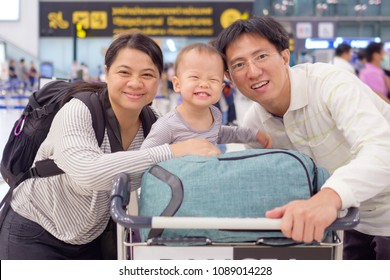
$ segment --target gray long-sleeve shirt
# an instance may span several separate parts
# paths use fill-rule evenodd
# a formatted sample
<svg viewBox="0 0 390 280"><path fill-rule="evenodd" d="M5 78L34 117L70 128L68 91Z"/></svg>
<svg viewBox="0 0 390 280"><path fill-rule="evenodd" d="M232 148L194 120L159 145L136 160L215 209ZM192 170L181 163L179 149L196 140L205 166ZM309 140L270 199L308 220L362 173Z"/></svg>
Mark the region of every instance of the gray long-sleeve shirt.
<svg viewBox="0 0 390 280"><path fill-rule="evenodd" d="M185 140L197 138L198 139L206 139L214 144L239 143L251 143L256 142L256 136L258 130L234 126L236 127L222 125L222 115L218 108L214 106L209 106L213 117L213 124L206 130L201 131L192 129L181 116L179 112L176 109L166 114L154 123L150 132L141 147L141 149L149 148L159 146L163 144L170 144Z"/></svg>

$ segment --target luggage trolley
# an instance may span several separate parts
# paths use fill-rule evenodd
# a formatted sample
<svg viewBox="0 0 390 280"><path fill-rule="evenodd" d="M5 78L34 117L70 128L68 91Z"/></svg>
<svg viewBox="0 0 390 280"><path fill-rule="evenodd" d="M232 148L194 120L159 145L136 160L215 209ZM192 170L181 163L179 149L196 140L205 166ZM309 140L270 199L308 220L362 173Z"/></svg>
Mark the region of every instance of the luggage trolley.
<svg viewBox="0 0 390 280"><path fill-rule="evenodd" d="M341 258L342 242L337 232L353 228L359 223L359 212L357 208L349 208L346 214L330 225L328 229L330 233L323 242L316 242L309 245L295 243L285 238L275 238L271 240L261 239L252 242L232 243L215 243L206 237L196 237L192 238L184 237L180 239L166 239L154 238L141 243L137 229L143 228L158 229L212 229L233 230L280 231L280 220L264 218L228 218L206 217L144 217L127 214L126 208L130 198L130 193L128 189L128 175L121 173L115 178L111 197L111 205L110 209L112 218L117 224L118 259L150 260L165 259L181 260L194 259L236 260L241 259L301 259L305 260L314 259L332 260Z"/></svg>

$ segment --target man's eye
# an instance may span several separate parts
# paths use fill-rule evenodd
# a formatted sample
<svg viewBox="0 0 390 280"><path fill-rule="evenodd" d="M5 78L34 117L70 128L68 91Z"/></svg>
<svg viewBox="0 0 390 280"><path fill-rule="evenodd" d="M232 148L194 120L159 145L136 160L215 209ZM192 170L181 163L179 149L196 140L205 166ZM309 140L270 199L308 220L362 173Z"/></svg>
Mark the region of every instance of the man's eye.
<svg viewBox="0 0 390 280"><path fill-rule="evenodd" d="M233 64L232 67L233 70L237 70L243 68L245 64L244 62L238 62L240 63Z"/></svg>
<svg viewBox="0 0 390 280"><path fill-rule="evenodd" d="M260 61L264 59L269 55L266 54L261 54L257 56L256 56L254 60L256 61Z"/></svg>

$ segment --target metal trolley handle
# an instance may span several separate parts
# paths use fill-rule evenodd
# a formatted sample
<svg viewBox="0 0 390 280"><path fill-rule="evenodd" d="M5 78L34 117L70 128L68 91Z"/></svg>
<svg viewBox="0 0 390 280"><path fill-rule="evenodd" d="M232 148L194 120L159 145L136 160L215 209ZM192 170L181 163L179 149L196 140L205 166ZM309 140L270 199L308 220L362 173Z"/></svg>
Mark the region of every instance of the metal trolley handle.
<svg viewBox="0 0 390 280"><path fill-rule="evenodd" d="M280 230L281 219L257 218L229 218L207 217L154 217L132 216L127 214L125 210L130 198L130 193L128 187L129 180L126 174L120 172L115 178L111 196L111 203L110 210L113 220L117 223L127 228L151 228L190 229L194 228L201 229L214 229L237 230ZM354 228L359 222L359 212L358 208L351 207L348 211L346 215L335 220L328 228L330 230L345 230Z"/></svg>

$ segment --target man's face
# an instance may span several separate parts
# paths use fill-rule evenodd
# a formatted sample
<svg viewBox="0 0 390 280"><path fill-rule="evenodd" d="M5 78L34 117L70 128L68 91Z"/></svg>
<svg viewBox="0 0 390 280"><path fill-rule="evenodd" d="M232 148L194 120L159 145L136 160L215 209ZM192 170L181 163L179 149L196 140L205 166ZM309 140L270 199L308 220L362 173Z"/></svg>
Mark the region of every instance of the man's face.
<svg viewBox="0 0 390 280"><path fill-rule="evenodd" d="M250 99L262 105L270 112L280 111L277 107L281 106L287 110L290 97L290 85L288 73L290 50L285 50L279 53L273 44L264 38L254 34L243 34L226 47L226 56L229 74L236 87L246 96Z"/></svg>

